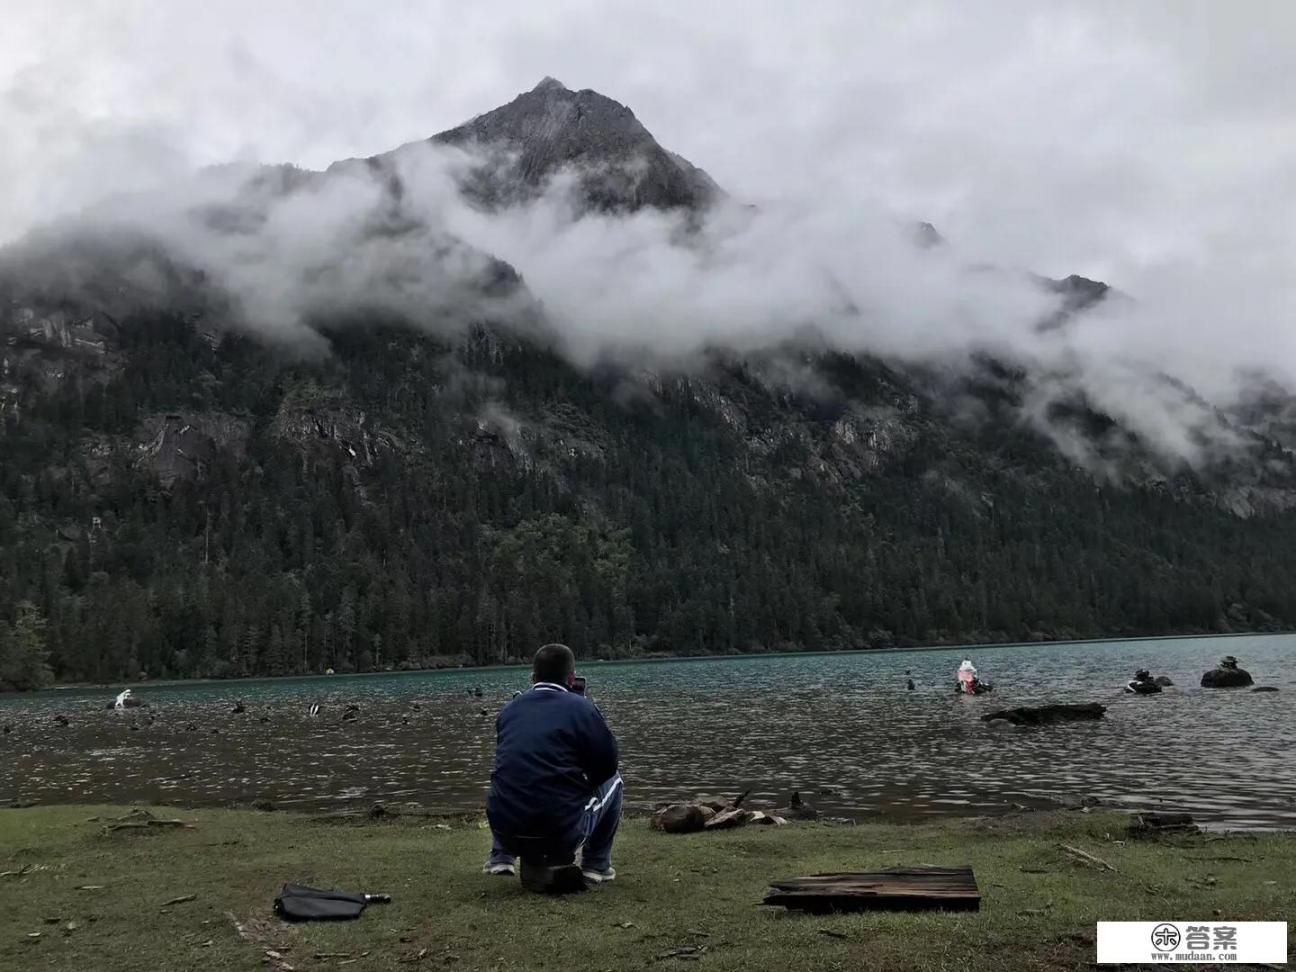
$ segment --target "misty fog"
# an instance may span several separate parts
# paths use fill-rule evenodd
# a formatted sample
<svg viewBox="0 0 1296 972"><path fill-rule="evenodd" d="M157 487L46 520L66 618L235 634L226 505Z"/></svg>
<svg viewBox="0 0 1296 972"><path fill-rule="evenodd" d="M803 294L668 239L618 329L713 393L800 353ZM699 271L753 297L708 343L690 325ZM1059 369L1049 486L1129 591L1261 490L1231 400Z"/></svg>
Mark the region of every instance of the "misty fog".
<svg viewBox="0 0 1296 972"><path fill-rule="evenodd" d="M564 352L580 365L608 358L659 369L686 368L709 346L754 350L806 333L846 350L957 368L982 351L1026 365L1033 391L1021 417L1046 429L1077 462L1097 461L1048 420L1048 402L1078 392L1164 455L1191 463L1242 444L1220 412L1245 395L1258 372L1290 387L1296 374L1291 321L1296 304L1296 113L1276 50L1296 44L1291 14L1277 5L1138 5L996 5L993 14L945 3L871 5L871 31L852 4L825 4L800 22L788 12L752 18L739 6L603 10L571 2L553 13L564 35L518 4L487 4L467 15L472 31L442 4L415 4L329 59L295 30L292 12L339 40L368 19L357 6L204 12L182 2L156 16L130 3L86 9L76 31L50 30L67 9L25 14L0 48L10 65L2 79L0 173L11 188L0 208L0 238L21 251L33 229L157 240L178 262L201 269L230 300L227 322L320 354L325 348L310 319L344 307L403 316L425 327L452 328L484 314L505 318L539 309ZM627 103L662 144L710 172L731 196L696 227L662 211L580 216L569 202L574 173L560 174L534 202L490 213L468 204L457 188L473 157L417 140L506 101L547 74ZM1030 275L1079 273L1110 283L1115 295L1058 328L1039 328L1060 303ZM398 202L364 165L317 172L336 159L372 155L406 143L394 162L404 190ZM486 289L497 257L520 273L526 290L503 297ZM935 248L915 247L910 229L929 219L948 242ZM1275 50L1254 50L1257 32L1271 38Z"/></svg>

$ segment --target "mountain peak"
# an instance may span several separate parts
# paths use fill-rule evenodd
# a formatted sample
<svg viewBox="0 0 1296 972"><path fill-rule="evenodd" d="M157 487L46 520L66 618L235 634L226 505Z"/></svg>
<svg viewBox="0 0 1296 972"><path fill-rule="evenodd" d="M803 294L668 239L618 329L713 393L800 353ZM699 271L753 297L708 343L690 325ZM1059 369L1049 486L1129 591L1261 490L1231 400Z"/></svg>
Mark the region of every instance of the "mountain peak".
<svg viewBox="0 0 1296 972"><path fill-rule="evenodd" d="M548 75L536 87L515 97L512 101L432 138L431 142L483 150L492 158L473 175L466 190L483 204L491 207L525 201L545 191L552 179L561 173L575 175L577 208L625 212L645 208L702 210L723 194L706 173L662 147L628 107L591 89L573 91Z"/></svg>
<svg viewBox="0 0 1296 972"><path fill-rule="evenodd" d="M536 92L551 91L567 91L568 89L558 80L551 76L545 76L532 90Z"/></svg>

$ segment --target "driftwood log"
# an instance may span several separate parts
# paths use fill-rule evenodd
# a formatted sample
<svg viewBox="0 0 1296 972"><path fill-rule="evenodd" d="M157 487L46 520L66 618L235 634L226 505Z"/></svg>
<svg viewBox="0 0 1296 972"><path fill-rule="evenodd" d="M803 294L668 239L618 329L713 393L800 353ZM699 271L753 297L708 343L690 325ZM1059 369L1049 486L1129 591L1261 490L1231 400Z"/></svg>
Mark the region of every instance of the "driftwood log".
<svg viewBox="0 0 1296 972"><path fill-rule="evenodd" d="M739 806L748 793L744 793L731 802L702 798L692 802L672 804L657 809L650 819L650 828L668 833L690 833L708 830L724 830L753 824L764 825L782 825L787 823L786 819L774 813L746 809Z"/></svg>
<svg viewBox="0 0 1296 972"><path fill-rule="evenodd" d="M1027 725L1032 726L1074 721L1084 721L1102 719L1107 707L1097 703L1085 704L1054 704L1037 707L1023 707L995 711L982 716L983 721L1004 720L1016 725Z"/></svg>
<svg viewBox="0 0 1296 972"><path fill-rule="evenodd" d="M764 900L765 904L818 913L871 910L934 910L979 911L981 896L971 867L918 867L892 869L880 872L827 874L774 882Z"/></svg>

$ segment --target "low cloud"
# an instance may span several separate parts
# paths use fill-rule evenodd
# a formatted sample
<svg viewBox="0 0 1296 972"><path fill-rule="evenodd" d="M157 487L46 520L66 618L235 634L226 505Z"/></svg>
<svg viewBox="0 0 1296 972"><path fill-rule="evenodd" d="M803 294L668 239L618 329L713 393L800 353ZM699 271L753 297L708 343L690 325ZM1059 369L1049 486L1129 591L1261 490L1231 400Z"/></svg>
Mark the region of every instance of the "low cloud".
<svg viewBox="0 0 1296 972"><path fill-rule="evenodd" d="M17 240L37 225L70 220L89 236L130 242L132 286L159 294L172 285L146 241L155 239L218 286L228 318L295 348L325 350L311 321L349 307L367 319L394 316L449 330L486 314L540 320L537 309L500 284L498 257L519 271L551 334L572 360L688 368L704 348L760 349L792 338L958 370L976 353L1019 361L1029 379L1021 415L1080 457L1073 426L1055 416L1075 401L1115 419L1167 462L1196 464L1249 446L1223 412L1262 382L1290 389L1296 380L1296 134L1292 87L1282 83L1296 30L1283 5L1224 5L1185 12L1180 4L1000 4L992 12L957 3L882 3L866 15L846 2L756 16L736 2L706 9L564 2L553 17L501 2L466 11L418 1L378 23L359 5L247 5L235 16L180 2L165 9L124 0L31 10L1 39L0 118L8 136L0 155L0 240ZM568 192L578 173L562 173L539 199L492 215L467 204L455 187L472 157L415 143L397 156L402 196L360 162L329 173L256 166L258 159L290 159L321 169L333 159L367 155L453 125L552 74L627 102L664 145L706 168L735 199L698 229L660 212L574 218ZM1058 297L1031 282L1030 272L1103 278L1122 294L1045 333L1036 326L1058 309ZM33 279L82 283L89 261L52 267L49 232ZM908 228L926 218L949 244L915 248ZM355 42L312 45L299 25L309 18L325 38Z"/></svg>

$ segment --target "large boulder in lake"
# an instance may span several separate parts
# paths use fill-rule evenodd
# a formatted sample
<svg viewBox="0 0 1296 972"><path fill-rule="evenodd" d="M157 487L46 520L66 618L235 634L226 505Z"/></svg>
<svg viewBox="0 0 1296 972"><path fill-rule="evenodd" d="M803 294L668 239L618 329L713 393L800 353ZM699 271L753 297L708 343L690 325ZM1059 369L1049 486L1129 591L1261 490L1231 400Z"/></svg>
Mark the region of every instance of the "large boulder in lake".
<svg viewBox="0 0 1296 972"><path fill-rule="evenodd" d="M1236 659L1232 655L1224 657L1216 668L1203 674L1200 686L1214 688L1247 687L1253 685L1253 677L1245 670L1240 668Z"/></svg>
<svg viewBox="0 0 1296 972"><path fill-rule="evenodd" d="M1021 707L996 711L982 716L983 721L1004 720L1014 725L1033 726L1052 724L1063 722L1096 720L1102 719L1107 707L1097 703L1085 704L1054 704L1037 707Z"/></svg>

